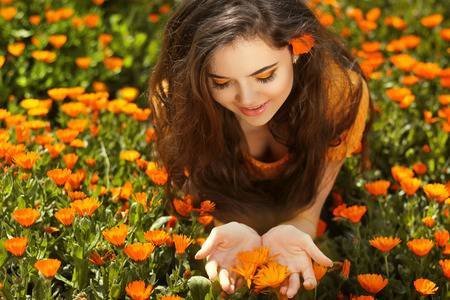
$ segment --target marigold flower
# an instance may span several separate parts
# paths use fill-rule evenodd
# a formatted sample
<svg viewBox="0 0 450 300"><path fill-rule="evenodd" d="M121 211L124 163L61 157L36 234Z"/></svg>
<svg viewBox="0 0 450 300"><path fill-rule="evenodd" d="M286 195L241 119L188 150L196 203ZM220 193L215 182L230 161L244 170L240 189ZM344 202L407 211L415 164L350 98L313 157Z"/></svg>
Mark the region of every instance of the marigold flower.
<svg viewBox="0 0 450 300"><path fill-rule="evenodd" d="M35 152L27 152L25 153L20 153L16 155L13 159L14 163L18 166L24 169L28 170L32 169L34 165L39 158L39 154Z"/></svg>
<svg viewBox="0 0 450 300"><path fill-rule="evenodd" d="M433 294L439 289L437 288L435 283L427 279L423 278L420 278L414 281L414 286L417 292L424 296Z"/></svg>
<svg viewBox="0 0 450 300"><path fill-rule="evenodd" d="M165 168L161 169L156 169L152 167L152 163L150 162L147 166L146 173L147 175L152 181L153 182L158 185L165 185L168 179L168 174Z"/></svg>
<svg viewBox="0 0 450 300"><path fill-rule="evenodd" d="M287 267L280 264L275 261L270 261L259 269L254 277L255 291L259 291L265 288L278 288L285 279L289 276L289 272Z"/></svg>
<svg viewBox="0 0 450 300"><path fill-rule="evenodd" d="M444 17L440 14L435 14L431 15L421 18L420 21L422 25L428 28L432 28L437 26L442 22L443 18Z"/></svg>
<svg viewBox="0 0 450 300"><path fill-rule="evenodd" d="M425 217L423 218L422 219L422 223L428 227L430 228L434 226L436 222L435 221L433 217Z"/></svg>
<svg viewBox="0 0 450 300"><path fill-rule="evenodd" d="M37 210L32 208L22 208L24 209L19 209L15 210L12 214L13 219L19 223L21 225L25 227L29 227L34 224L39 217L41 213Z"/></svg>
<svg viewBox="0 0 450 300"><path fill-rule="evenodd" d="M66 144L68 144L71 142L78 136L79 132L79 131L68 128L66 129L59 129L55 131L56 136L63 142ZM66 105L69 103L65 104Z"/></svg>
<svg viewBox="0 0 450 300"><path fill-rule="evenodd" d="M170 235L166 231L160 230L150 230L144 233L144 238L149 242L156 246L169 245L170 245L172 241Z"/></svg>
<svg viewBox="0 0 450 300"><path fill-rule="evenodd" d="M13 19L16 15L17 14L17 10L15 7L11 6L7 6L5 7L1 7L0 10L0 18L1 16L4 20L9 21Z"/></svg>
<svg viewBox="0 0 450 300"><path fill-rule="evenodd" d="M50 155L51 158L55 158L65 149L65 145L61 143L56 143L58 144L50 145L52 144L47 144L44 146L47 150Z"/></svg>
<svg viewBox="0 0 450 300"><path fill-rule="evenodd" d="M193 209L191 198L186 198L185 196L185 199L174 199L172 202L174 208L181 216L188 217Z"/></svg>
<svg viewBox="0 0 450 300"><path fill-rule="evenodd" d="M104 64L107 69L112 71L116 71L121 69L123 65L123 59L119 57L108 57L103 60L103 62Z"/></svg>
<svg viewBox="0 0 450 300"><path fill-rule="evenodd" d="M12 254L16 256L22 256L24 253L26 249L28 242L28 238L24 237L14 237L16 238L11 238L5 241L4 244L5 249Z"/></svg>
<svg viewBox="0 0 450 300"><path fill-rule="evenodd" d="M378 274L361 274L357 276L357 279L363 289L370 293L375 294L376 294L382 290L388 283L388 279L384 278L382 275Z"/></svg>
<svg viewBox="0 0 450 300"><path fill-rule="evenodd" d="M66 165L68 169L73 169L78 160L78 155L74 153L68 153L63 156L63 160Z"/></svg>
<svg viewBox="0 0 450 300"><path fill-rule="evenodd" d="M349 277L351 265L351 261L347 259L344 259L343 264L342 262L341 276L345 278L346 279L350 278Z"/></svg>
<svg viewBox="0 0 450 300"><path fill-rule="evenodd" d="M75 217L76 210L70 207L68 208L63 208L59 210L55 213L55 218L61 223L66 226L70 226L73 222Z"/></svg>
<svg viewBox="0 0 450 300"><path fill-rule="evenodd" d="M384 195L385 196L387 195L388 189L391 183L389 181L385 180L376 180L378 181L369 182L365 184L365 188L371 195L378 196Z"/></svg>
<svg viewBox="0 0 450 300"><path fill-rule="evenodd" d="M315 276L316 280L319 281L324 277L327 272L328 268L319 264L317 264L314 260L313 263L313 269Z"/></svg>
<svg viewBox="0 0 450 300"><path fill-rule="evenodd" d="M355 224L356 223L360 222L361 219L367 211L367 206L361 205L363 206L358 205L354 205L345 208L341 211L340 216L345 218Z"/></svg>
<svg viewBox="0 0 450 300"><path fill-rule="evenodd" d="M400 184L402 189L405 193L406 195L410 196L414 195L419 188L421 184L421 180L416 178L404 177L400 180Z"/></svg>
<svg viewBox="0 0 450 300"><path fill-rule="evenodd" d="M434 242L431 240L423 238L419 238L421 239L416 239L410 240L407 244L408 247L415 255L420 256L425 256L430 252L434 245Z"/></svg>
<svg viewBox="0 0 450 300"><path fill-rule="evenodd" d="M133 281L127 284L126 288L126 292L129 297L133 300L148 300L153 290L153 286L149 284L150 285L146 286L144 281L140 280L138 281Z"/></svg>
<svg viewBox="0 0 450 300"><path fill-rule="evenodd" d="M444 275L447 279L450 279L450 259L446 259L442 260L443 259L439 260L439 264L441 267L442 271Z"/></svg>
<svg viewBox="0 0 450 300"><path fill-rule="evenodd" d="M60 48L67 42L67 36L63 34L60 34L56 35L51 35L49 38L49 43L54 47L59 49Z"/></svg>
<svg viewBox="0 0 450 300"><path fill-rule="evenodd" d="M50 170L47 172L47 176L53 181L54 181L56 185L61 186L62 186L65 184L69 177L72 172L71 170L66 168L67 169L54 169Z"/></svg>
<svg viewBox="0 0 450 300"><path fill-rule="evenodd" d="M163 296L158 300L182 300L185 299L181 297L176 295L170 295L168 296Z"/></svg>
<svg viewBox="0 0 450 300"><path fill-rule="evenodd" d="M103 230L102 233L105 239L115 246L122 246L125 242L125 240L127 236L128 230L128 226L125 224L121 224L112 228Z"/></svg>
<svg viewBox="0 0 450 300"><path fill-rule="evenodd" d="M440 229L442 230L436 230L434 234L435 239L438 246L442 247L446 245L450 238L450 236L449 232L445 229Z"/></svg>
<svg viewBox="0 0 450 300"><path fill-rule="evenodd" d="M124 247L124 251L126 255L134 261L145 261L154 250L155 246L153 244L149 243L141 243L137 243L129 244Z"/></svg>
<svg viewBox="0 0 450 300"><path fill-rule="evenodd" d="M234 266L231 270L237 273L235 274L241 275L245 280L248 288L252 287L251 286L251 283L254 277L257 268L256 264L255 264L251 262L241 261L239 260Z"/></svg>
<svg viewBox="0 0 450 300"><path fill-rule="evenodd" d="M362 295L358 296L353 296L352 295L351 300L372 300L376 299L372 296L366 295Z"/></svg>
<svg viewBox="0 0 450 300"><path fill-rule="evenodd" d="M307 53L311 50L312 47L314 47L314 41L315 43L313 36L310 34L305 34L301 36L300 37L292 38L289 42L292 47L293 54L295 55L299 55Z"/></svg>
<svg viewBox="0 0 450 300"><path fill-rule="evenodd" d="M391 168L391 173L394 179L398 182L399 182L405 177L407 177L412 178L414 175L413 171L406 167L396 165Z"/></svg>
<svg viewBox="0 0 450 300"><path fill-rule="evenodd" d="M449 193L445 185L437 183L432 183L434 184L427 184L423 186L423 189L428 199L433 200L439 203L443 202L449 197Z"/></svg>
<svg viewBox="0 0 450 300"><path fill-rule="evenodd" d="M34 265L37 270L44 276L48 278L51 278L55 276L62 262L57 259L42 259L37 261Z"/></svg>
<svg viewBox="0 0 450 300"><path fill-rule="evenodd" d="M418 76L427 79L431 79L429 80L436 78L439 74L441 70L440 66L438 64L434 63L428 63L418 62L413 68L413 73Z"/></svg>
<svg viewBox="0 0 450 300"><path fill-rule="evenodd" d="M70 204L77 212L80 216L92 216L92 215L95 211L101 204L98 200L94 198L89 197L83 200L76 200Z"/></svg>
<svg viewBox="0 0 450 300"><path fill-rule="evenodd" d="M182 234L174 234L172 237L173 242L175 246L176 254L181 254L185 253L186 248L194 241L192 239Z"/></svg>
<svg viewBox="0 0 450 300"><path fill-rule="evenodd" d="M444 40L448 42L450 41L450 28L445 28L440 31L440 37Z"/></svg>
<svg viewBox="0 0 450 300"><path fill-rule="evenodd" d="M425 164L421 162L418 162L414 164L413 167L414 172L418 175L422 175L426 173L427 172L427 168L426 164Z"/></svg>
<svg viewBox="0 0 450 300"><path fill-rule="evenodd" d="M390 252L396 246L401 243L400 239L396 237L386 237L380 236L372 239L369 242L371 245L379 250L384 253Z"/></svg>

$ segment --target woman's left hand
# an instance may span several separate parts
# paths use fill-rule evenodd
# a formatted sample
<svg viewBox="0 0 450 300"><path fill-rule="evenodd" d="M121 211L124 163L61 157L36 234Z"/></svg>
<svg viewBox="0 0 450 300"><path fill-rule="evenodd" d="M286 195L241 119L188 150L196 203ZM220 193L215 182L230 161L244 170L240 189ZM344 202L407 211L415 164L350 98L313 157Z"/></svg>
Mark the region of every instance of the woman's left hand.
<svg viewBox="0 0 450 300"><path fill-rule="evenodd" d="M262 236L262 245L269 248L271 255L277 255L276 259L278 263L287 266L290 273L289 279L280 286L280 294L286 295L290 298L295 296L300 288L300 272L304 280L303 285L306 289L310 290L315 288L317 284L312 264L311 258L319 264L332 267L333 263L328 257L324 255L314 243L312 239L309 235L292 225L287 224L283 224L272 228Z"/></svg>

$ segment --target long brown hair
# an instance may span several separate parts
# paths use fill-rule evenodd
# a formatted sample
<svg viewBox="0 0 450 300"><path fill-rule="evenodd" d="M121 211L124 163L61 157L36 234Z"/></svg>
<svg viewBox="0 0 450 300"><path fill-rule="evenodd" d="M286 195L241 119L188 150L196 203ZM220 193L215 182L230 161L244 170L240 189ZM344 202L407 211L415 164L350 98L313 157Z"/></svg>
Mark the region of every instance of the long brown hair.
<svg viewBox="0 0 450 300"><path fill-rule="evenodd" d="M324 170L327 148L339 145L339 136L351 127L355 119L362 94L362 81L355 85L351 81L346 70L350 69L365 78L360 68L345 47L341 39L322 26L313 13L301 0L232 0L228 1L210 0L189 0L181 2L170 18L165 28L163 43L159 59L151 75L149 85L150 106L155 113L152 115L157 137L156 146L160 161L168 171L170 191L181 188L186 182L185 170L189 171L189 180L198 191L200 200L208 199L216 203L214 217L223 222L237 221L248 225L261 233L311 206ZM309 53L302 55L294 66L294 85L288 98L269 123L269 129L277 141L287 146L292 155L292 160L282 175L272 180L253 180L244 166L244 158L241 147L244 134L234 114L213 100L207 84L207 67L216 48L231 43L238 37L247 38L257 36L273 47L280 48L288 46L290 38L310 33L315 39L315 45ZM333 107L329 107L328 100L332 89L334 97L340 99ZM331 72L333 63L341 73ZM335 83L340 80L345 83L339 87Z"/></svg>

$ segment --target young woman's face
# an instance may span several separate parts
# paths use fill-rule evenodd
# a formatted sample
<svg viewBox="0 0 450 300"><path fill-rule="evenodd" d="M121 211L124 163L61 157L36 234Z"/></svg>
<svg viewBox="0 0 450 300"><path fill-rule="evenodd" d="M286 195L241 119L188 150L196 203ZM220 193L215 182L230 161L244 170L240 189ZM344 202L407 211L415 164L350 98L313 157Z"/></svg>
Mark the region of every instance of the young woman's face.
<svg viewBox="0 0 450 300"><path fill-rule="evenodd" d="M260 38L255 38L250 40L238 39L232 43L218 49L213 53L212 60L208 68L208 85L214 99L225 108L233 112L240 123L244 131L251 131L263 128L275 114L285 101L290 93L293 85L293 68L292 55L288 47L277 49L272 48ZM264 104L262 108L254 109Z"/></svg>

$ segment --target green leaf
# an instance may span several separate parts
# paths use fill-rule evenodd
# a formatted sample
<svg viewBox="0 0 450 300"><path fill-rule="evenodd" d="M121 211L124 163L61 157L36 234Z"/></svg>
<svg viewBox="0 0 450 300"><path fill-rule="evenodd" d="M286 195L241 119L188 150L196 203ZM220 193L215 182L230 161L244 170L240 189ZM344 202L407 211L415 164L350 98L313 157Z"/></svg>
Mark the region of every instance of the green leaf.
<svg viewBox="0 0 450 300"><path fill-rule="evenodd" d="M208 279L202 276L192 276L188 281L188 285L191 295L193 299L205 299L205 297L210 291L211 285L211 281Z"/></svg>

